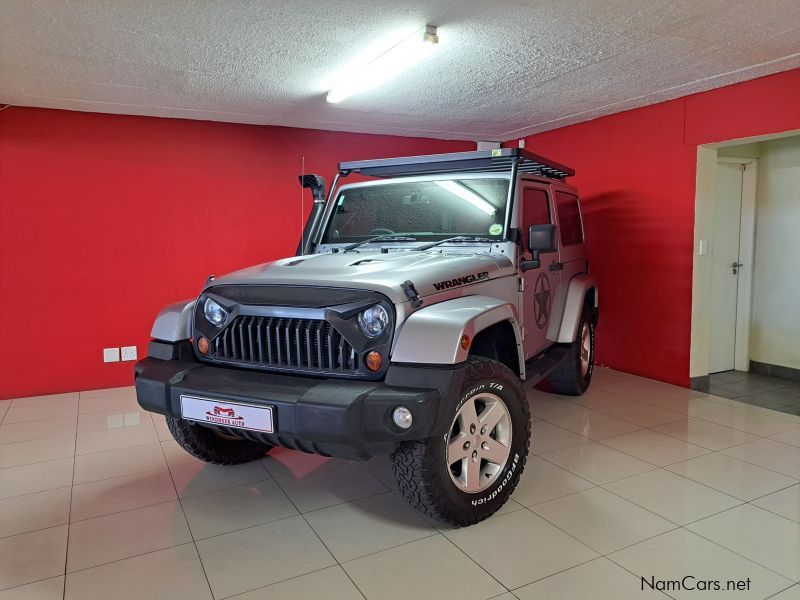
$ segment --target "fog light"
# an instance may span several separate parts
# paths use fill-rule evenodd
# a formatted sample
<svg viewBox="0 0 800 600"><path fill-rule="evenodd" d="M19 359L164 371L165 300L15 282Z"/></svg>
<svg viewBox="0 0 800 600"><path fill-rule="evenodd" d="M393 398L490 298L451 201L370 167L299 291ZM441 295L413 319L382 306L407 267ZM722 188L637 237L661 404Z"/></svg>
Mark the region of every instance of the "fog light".
<svg viewBox="0 0 800 600"><path fill-rule="evenodd" d="M197 347L199 352L204 355L208 354L209 348L209 342L205 337L201 337L197 343Z"/></svg>
<svg viewBox="0 0 800 600"><path fill-rule="evenodd" d="M371 351L366 355L365 359L365 363L368 369L373 372L378 372L381 368L383 359L380 353L376 351Z"/></svg>
<svg viewBox="0 0 800 600"><path fill-rule="evenodd" d="M392 415L394 424L398 427L402 429L407 429L411 427L412 423L412 415L409 409L403 406L399 406L394 410Z"/></svg>

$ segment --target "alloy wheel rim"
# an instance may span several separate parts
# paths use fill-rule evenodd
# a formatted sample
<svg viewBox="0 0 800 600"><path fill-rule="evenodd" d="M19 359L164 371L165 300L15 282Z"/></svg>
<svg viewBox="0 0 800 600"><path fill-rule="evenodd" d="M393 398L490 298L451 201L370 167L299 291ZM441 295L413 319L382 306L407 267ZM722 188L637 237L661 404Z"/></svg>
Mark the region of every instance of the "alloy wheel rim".
<svg viewBox="0 0 800 600"><path fill-rule="evenodd" d="M582 327L581 336L580 356L581 368L581 375L585 377L588 373L591 360L591 331L589 323L584 323Z"/></svg>
<svg viewBox="0 0 800 600"><path fill-rule="evenodd" d="M511 448L512 430L511 418L507 407L499 396L489 393L479 393L465 401L459 409L454 419L446 440L446 465L452 481L461 490L468 493L479 493L491 486L502 472L508 460Z"/></svg>

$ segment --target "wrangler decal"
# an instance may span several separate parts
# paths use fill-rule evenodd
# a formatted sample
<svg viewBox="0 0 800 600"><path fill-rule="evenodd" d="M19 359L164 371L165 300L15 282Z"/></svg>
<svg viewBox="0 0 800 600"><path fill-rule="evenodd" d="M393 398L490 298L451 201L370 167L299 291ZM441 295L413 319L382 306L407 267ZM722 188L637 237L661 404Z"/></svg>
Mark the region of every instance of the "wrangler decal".
<svg viewBox="0 0 800 600"><path fill-rule="evenodd" d="M473 274L449 280L434 283L434 288L438 291L449 289L488 279L490 274L487 272L481 272L479 273Z"/></svg>

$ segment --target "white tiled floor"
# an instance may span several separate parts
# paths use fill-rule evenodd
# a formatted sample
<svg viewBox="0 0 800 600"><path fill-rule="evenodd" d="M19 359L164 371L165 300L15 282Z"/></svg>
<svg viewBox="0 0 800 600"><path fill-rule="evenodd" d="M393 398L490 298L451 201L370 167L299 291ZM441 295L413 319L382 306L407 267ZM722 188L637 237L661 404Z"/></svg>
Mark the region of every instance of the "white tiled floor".
<svg viewBox="0 0 800 600"><path fill-rule="evenodd" d="M235 467L215 467L195 460L174 443L160 418L139 410L130 387L0 402L0 600L167 598L216 599L366 599L446 598L514 600L624 600L638 598L749 598L800 599L800 418L599 368L590 391L579 399L529 392L534 419L531 457L511 501L494 517L472 528L452 529L419 516L399 497L386 457L363 463L334 460L277 449L261 461ZM749 592L643 591L640 576L670 581L687 575L705 579L751 579Z"/></svg>

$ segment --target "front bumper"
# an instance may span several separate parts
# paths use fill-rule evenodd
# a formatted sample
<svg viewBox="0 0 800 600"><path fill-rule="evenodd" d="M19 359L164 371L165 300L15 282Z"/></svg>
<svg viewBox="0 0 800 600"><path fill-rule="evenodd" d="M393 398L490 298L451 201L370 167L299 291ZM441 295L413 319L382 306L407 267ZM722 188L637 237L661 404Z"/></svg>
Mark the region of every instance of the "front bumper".
<svg viewBox="0 0 800 600"><path fill-rule="evenodd" d="M391 452L398 442L426 438L445 433L450 424L464 375L464 365L428 367L391 364L384 381L360 381L258 372L206 365L195 360L190 348L152 341L149 357L137 363L135 384L138 402L144 410L181 418L181 395L273 408L274 433L265 433L203 424L220 430L275 445L329 456L366 459L374 455ZM392 423L391 413L400 404L412 412L412 427L402 431Z"/></svg>

